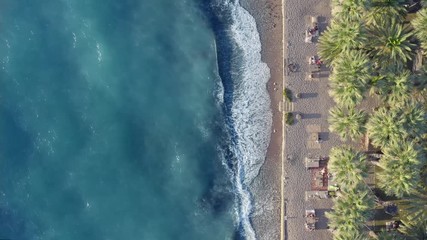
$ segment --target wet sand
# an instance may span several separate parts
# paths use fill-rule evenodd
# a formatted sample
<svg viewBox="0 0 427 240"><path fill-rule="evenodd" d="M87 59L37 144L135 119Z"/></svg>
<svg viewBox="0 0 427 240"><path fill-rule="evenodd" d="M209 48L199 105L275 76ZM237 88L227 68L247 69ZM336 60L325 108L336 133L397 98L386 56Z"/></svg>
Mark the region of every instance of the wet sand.
<svg viewBox="0 0 427 240"><path fill-rule="evenodd" d="M269 240L280 239L280 221L281 183L282 137L282 115L281 108L284 70L283 72L283 35L282 0L248 0L241 2L242 6L250 12L256 21L262 44L262 61L266 63L270 69L271 77L267 85L267 88L270 96L273 115L273 123L270 144L268 149L267 156L258 176L254 181L251 187L251 191L253 194L254 206L252 218L252 223L255 230L257 239L267 239Z"/></svg>

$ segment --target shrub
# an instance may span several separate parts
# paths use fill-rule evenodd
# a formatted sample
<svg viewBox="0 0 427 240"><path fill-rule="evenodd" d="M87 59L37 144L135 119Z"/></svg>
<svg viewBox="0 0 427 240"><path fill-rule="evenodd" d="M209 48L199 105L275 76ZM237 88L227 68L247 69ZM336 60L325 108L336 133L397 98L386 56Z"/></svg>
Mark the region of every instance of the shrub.
<svg viewBox="0 0 427 240"><path fill-rule="evenodd" d="M292 112L287 112L285 115L285 121L287 125L292 125L294 122L294 116Z"/></svg>
<svg viewBox="0 0 427 240"><path fill-rule="evenodd" d="M290 102L292 102L293 98L292 100L292 91L290 89L286 88L285 88L283 92L283 96Z"/></svg>

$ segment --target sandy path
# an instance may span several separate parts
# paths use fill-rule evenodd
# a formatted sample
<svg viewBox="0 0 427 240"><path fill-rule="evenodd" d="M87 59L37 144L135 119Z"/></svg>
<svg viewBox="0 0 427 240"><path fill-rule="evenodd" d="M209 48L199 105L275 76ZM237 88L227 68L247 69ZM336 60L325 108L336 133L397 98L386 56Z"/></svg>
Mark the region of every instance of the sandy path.
<svg viewBox="0 0 427 240"><path fill-rule="evenodd" d="M304 160L306 156L327 156L331 147L339 145L340 141L336 135L329 133L327 119L329 110L334 104L332 100L328 95L328 69L322 69L321 73L323 77L314 81L306 81L306 75L310 72L317 72L317 68L308 64L308 58L317 54L316 44L304 43L304 31L307 27L311 16L319 16L319 27L321 31L325 30L326 26L330 19L329 0L286 0L285 15L285 26L287 30L285 34L285 58L288 63L296 63L299 67L299 71L294 73L286 73L285 78L286 86L295 93L300 93L302 97L294 102L294 112L302 114L303 118L292 126L286 128L285 158L284 162L285 174L285 199L286 206L285 239L299 240L322 239L331 239L331 234L326 228L326 219L323 213L332 206L331 200L305 200L305 191L311 190L312 175L305 167ZM305 220L304 213L306 209L315 209L319 218L318 229L312 232L306 231L304 225ZM323 141L320 145L320 149L312 148L309 142L309 131L314 128L319 128Z"/></svg>
<svg viewBox="0 0 427 240"><path fill-rule="evenodd" d="M330 200L313 200L305 201L305 192L311 188L311 173L305 169L304 158L309 155L316 156L327 156L330 148L341 143L335 134L329 134L327 121L328 111L334 103L327 93L327 69L322 72L324 78L314 81L305 81L306 73L317 69L308 65L307 57L316 55L316 45L304 43L304 32L310 15L320 16L320 29L324 30L330 18L329 0L283 0L285 20L282 17L282 0L248 0L241 4L256 18L258 30L261 36L263 61L270 67L272 77L267 86L272 101L273 121L273 132L266 160L257 178L254 182L252 188L254 195L255 207L253 217L253 223L258 239L263 240L281 239L281 226L284 230L283 239L297 240L324 239L331 239L331 234L326 228L326 220L323 213L332 206ZM284 173L284 225L280 224L281 205L282 143L282 117L281 108L283 83L295 93L301 93L302 97L293 102L293 106L284 104L283 108L287 109L292 108L295 113L301 113L304 118L293 125L285 128L283 163ZM311 232L307 232L304 227L305 220L304 215L305 209L315 208L319 214L320 220L318 225L321 229ZM320 149L311 149L308 143L309 134L307 130L313 126L320 127L322 136L325 140L321 145ZM283 58L287 64L291 62L299 65L299 71L294 73L285 73L283 66Z"/></svg>

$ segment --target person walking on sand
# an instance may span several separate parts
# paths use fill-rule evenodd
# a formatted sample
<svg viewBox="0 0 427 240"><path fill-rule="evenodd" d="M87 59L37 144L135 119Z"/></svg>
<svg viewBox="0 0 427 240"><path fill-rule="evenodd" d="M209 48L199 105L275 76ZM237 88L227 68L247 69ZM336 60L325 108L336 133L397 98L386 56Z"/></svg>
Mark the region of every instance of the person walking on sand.
<svg viewBox="0 0 427 240"><path fill-rule="evenodd" d="M316 60L316 64L320 70L322 63L323 65L323 63L320 58Z"/></svg>

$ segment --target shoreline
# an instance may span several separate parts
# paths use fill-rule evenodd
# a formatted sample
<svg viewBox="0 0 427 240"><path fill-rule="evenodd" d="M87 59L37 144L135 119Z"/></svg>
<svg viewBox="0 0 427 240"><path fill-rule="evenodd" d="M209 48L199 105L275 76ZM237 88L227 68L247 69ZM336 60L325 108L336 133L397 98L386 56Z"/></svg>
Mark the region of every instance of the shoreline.
<svg viewBox="0 0 427 240"><path fill-rule="evenodd" d="M253 199L253 212L251 217L253 228L256 234L257 239L280 239L281 231L281 195L282 153L282 118L281 105L283 98L282 92L284 71L283 66L283 31L282 0L266 0L262 2L258 2L253 0L243 0L241 4L255 19L260 37L262 48L261 54L262 60L270 69L271 76L266 86L269 94L273 121L272 125L270 141L264 163L255 179L250 187Z"/></svg>
<svg viewBox="0 0 427 240"><path fill-rule="evenodd" d="M329 109L334 103L328 94L328 83L327 78L319 81L305 81L306 73L311 72L311 68L307 63L307 57L317 55L317 44L309 44L304 42L304 30L310 16L321 16L320 28L324 31L330 18L330 0L308 0L302 2L298 0L264 0L260 2L253 0L243 0L242 6L249 11L256 21L262 47L262 61L266 63L270 69L271 77L266 86L270 96L273 119L273 124L270 142L264 164L251 187L254 204L252 218L252 223L257 239L262 240L266 239L297 240L332 239L331 233L327 229L325 211L331 208L331 201L305 200L305 191L311 190L311 172L306 169L304 162L305 157L311 155L328 156L330 147L338 145L340 141L336 135L329 134L327 118ZM318 209L319 215L319 229L313 232L306 231L304 226L305 220L304 214L306 209ZM309 131L313 126L328 137L327 141L317 148L309 146ZM317 116L296 121L292 126L286 126L283 117L285 112L290 112ZM285 87L296 93L305 93L316 96L302 99L296 99L291 103L285 102L282 92ZM285 67L289 62L296 63L299 67L299 72L287 74Z"/></svg>

